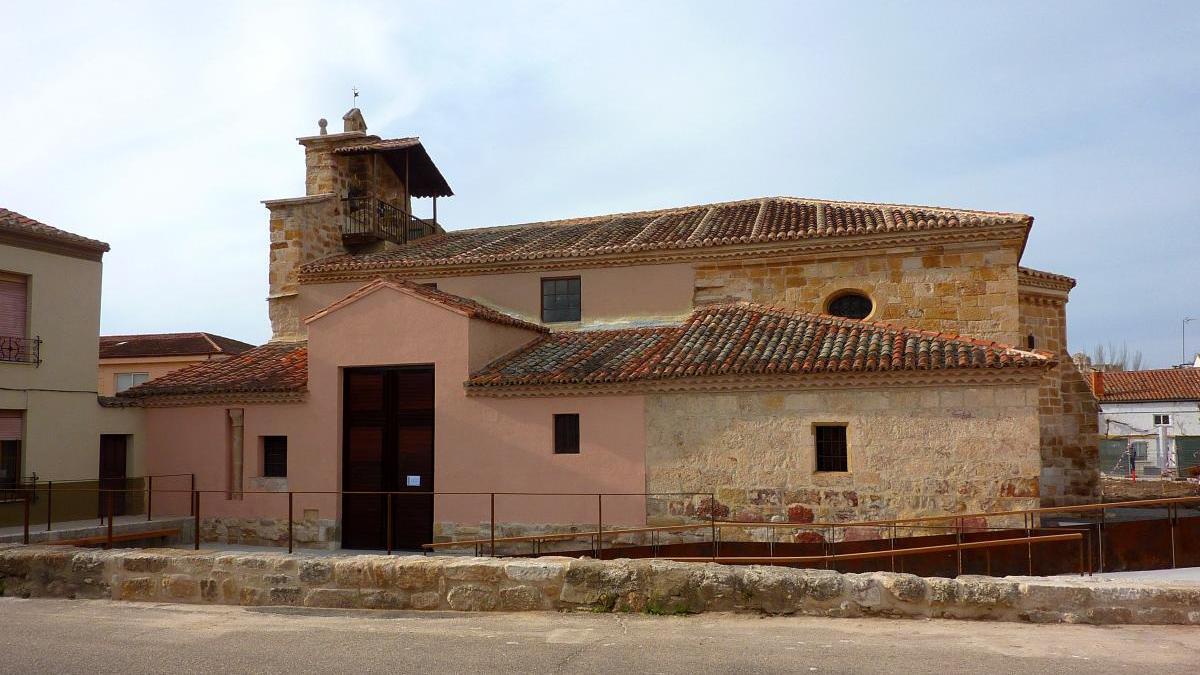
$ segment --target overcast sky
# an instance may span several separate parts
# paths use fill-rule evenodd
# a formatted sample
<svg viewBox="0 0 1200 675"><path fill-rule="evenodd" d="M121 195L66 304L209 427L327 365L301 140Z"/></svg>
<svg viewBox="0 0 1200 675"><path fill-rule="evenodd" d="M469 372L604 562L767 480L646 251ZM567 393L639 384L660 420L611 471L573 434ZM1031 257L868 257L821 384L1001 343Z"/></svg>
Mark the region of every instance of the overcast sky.
<svg viewBox="0 0 1200 675"><path fill-rule="evenodd" d="M457 195L439 202L439 220L452 229L774 195L938 205L1029 213L1037 220L1023 263L1078 278L1069 308L1071 350L1112 342L1142 351L1151 367L1180 361L1180 319L1200 314L1200 2L870 3L739 2L401 3L35 3L0 0L0 205L56 226L107 241L102 323L104 333L206 330L257 343L270 337L266 313L268 215L260 200L303 195L303 155L294 138L315 133L321 116L337 131L356 85L370 132L386 136L420 135ZM1189 325L1188 353L1200 350L1200 320Z"/></svg>

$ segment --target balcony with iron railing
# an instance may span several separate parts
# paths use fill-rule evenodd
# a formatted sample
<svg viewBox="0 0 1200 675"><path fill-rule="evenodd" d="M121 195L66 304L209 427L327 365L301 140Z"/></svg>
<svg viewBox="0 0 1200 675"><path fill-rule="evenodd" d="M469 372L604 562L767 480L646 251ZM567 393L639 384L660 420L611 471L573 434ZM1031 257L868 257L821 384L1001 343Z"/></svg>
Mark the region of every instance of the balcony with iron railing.
<svg viewBox="0 0 1200 675"><path fill-rule="evenodd" d="M21 363L40 365L41 361L40 354L40 346L42 341L40 337L29 338L20 336L0 335L0 362Z"/></svg>
<svg viewBox="0 0 1200 675"><path fill-rule="evenodd" d="M440 232L441 228L433 221L419 218L400 207L374 197L348 197L343 199L343 218L341 228L343 240L347 245L363 245L383 241L388 241L398 244L404 244Z"/></svg>

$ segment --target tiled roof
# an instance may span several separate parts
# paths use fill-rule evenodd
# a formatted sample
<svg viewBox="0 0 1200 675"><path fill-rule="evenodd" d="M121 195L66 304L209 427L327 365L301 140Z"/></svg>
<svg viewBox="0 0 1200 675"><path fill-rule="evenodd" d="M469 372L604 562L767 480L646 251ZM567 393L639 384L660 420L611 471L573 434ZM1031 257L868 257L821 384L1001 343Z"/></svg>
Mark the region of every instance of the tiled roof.
<svg viewBox="0 0 1200 675"><path fill-rule="evenodd" d="M532 323L484 305L474 300L441 291L431 286L415 283L407 280L378 278L306 318L306 323L314 321L369 294L386 287L413 294L471 318L499 324L513 326L543 333L549 332L546 327Z"/></svg>
<svg viewBox="0 0 1200 675"><path fill-rule="evenodd" d="M108 244L59 229L32 219L8 209L0 208L0 232L6 232L28 238L87 250L99 253L107 252L110 248Z"/></svg>
<svg viewBox="0 0 1200 675"><path fill-rule="evenodd" d="M298 392L305 390L307 383L307 342L268 343L227 359L202 362L170 373L119 393L118 398L136 398L206 394Z"/></svg>
<svg viewBox="0 0 1200 675"><path fill-rule="evenodd" d="M1173 401L1200 401L1200 368L1184 367L1178 368L1137 371L1103 372L1101 376L1103 384L1103 395L1098 398L1102 402Z"/></svg>
<svg viewBox="0 0 1200 675"><path fill-rule="evenodd" d="M468 387L582 384L729 375L752 375L1007 368L1050 365L1052 361L1046 356L987 341L833 317L745 303L702 306L680 325L628 330L560 332L547 335L523 349L486 366L470 378Z"/></svg>
<svg viewBox="0 0 1200 675"><path fill-rule="evenodd" d="M381 151L400 150L420 145L420 141L418 137L404 137L406 138L388 139L380 139L357 145L345 146L333 150L335 154L352 154Z"/></svg>
<svg viewBox="0 0 1200 675"><path fill-rule="evenodd" d="M184 333L117 335L102 336L99 339L99 358L124 358L150 356L170 356L219 354L236 355L253 348L253 345L226 337L204 332L188 332Z"/></svg>
<svg viewBox="0 0 1200 675"><path fill-rule="evenodd" d="M369 269L389 269L577 257L644 251L682 249L895 232L977 228L1001 224L1030 226L1032 219L1027 215L916 206L838 202L786 197L778 197L479 229L452 231L421 239L391 251L325 258L303 266L306 273Z"/></svg>
<svg viewBox="0 0 1200 675"><path fill-rule="evenodd" d="M1075 287L1077 281L1073 278L1068 276L1025 267L1018 267L1019 276L1024 279L1033 281L1044 282L1054 285L1062 285L1069 289Z"/></svg>

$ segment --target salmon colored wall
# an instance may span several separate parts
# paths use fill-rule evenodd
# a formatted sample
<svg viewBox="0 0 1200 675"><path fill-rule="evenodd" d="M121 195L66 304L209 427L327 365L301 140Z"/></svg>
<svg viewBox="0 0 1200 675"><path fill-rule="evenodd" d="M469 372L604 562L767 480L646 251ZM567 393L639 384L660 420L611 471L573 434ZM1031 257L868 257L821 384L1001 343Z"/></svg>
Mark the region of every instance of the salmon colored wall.
<svg viewBox="0 0 1200 675"><path fill-rule="evenodd" d="M243 495L243 500L228 499L230 460L227 432L227 410L238 407L244 411L244 458L243 489L253 490L250 479L259 475L261 466L259 437L265 435L288 435L288 470L287 489L295 491L328 491L338 489L335 458L326 458L313 433L320 421L311 416L308 404L276 404L147 408L145 421L147 439L146 460L148 471L155 474L196 473L196 489L206 491L201 498L201 517L230 516L286 519L287 510L286 495ZM302 517L305 509L319 509L318 518L336 518L337 499L312 495L296 495L293 507L297 520ZM154 513L186 514L189 510L187 496L164 493L154 497ZM187 488L187 477L155 480L156 491Z"/></svg>
<svg viewBox="0 0 1200 675"><path fill-rule="evenodd" d="M439 290L483 301L533 321L540 321L541 277L577 276L581 278L582 317L585 323L615 321L631 317L656 316L676 316L688 313L692 307L695 274L693 268L686 264L665 264L558 271L513 273L420 279L413 281L437 283ZM344 297L365 282L301 285L299 299L301 316L307 316Z"/></svg>
<svg viewBox="0 0 1200 675"><path fill-rule="evenodd" d="M116 392L116 374L121 373L145 372L149 374L150 379L154 379L179 369L211 359L207 356L193 356L182 357L136 358L114 359L101 359L99 365L98 393L103 396L113 396Z"/></svg>
<svg viewBox="0 0 1200 675"><path fill-rule="evenodd" d="M386 287L309 324L309 399L319 446L340 448L339 417L341 367L432 363L435 368L435 490L442 492L643 492L645 484L643 405L640 397L560 397L540 399L467 398L463 385L473 361L484 364L538 336L534 332L472 320L431 303ZM595 522L595 497L582 497L497 498L497 519L512 522ZM489 517L488 497L442 496L435 502L435 521L486 522ZM581 413L582 453L575 456L554 456L551 447L553 412ZM605 507L605 522L644 523L644 502L631 498L614 498Z"/></svg>
<svg viewBox="0 0 1200 675"><path fill-rule="evenodd" d="M435 490L439 492L580 492L588 495L544 497L496 496L496 519L502 522L591 524L597 520L597 493L642 493L645 486L643 397L571 397L502 399L466 396L463 386L471 365L485 363L537 337L533 331L472 320L445 308L385 287L309 324L309 395L304 404L147 408L148 468L153 473L196 472L198 489L220 491L202 495L201 516L285 518L285 495L246 495L242 501L226 499L229 454L226 437L226 410L237 406L245 411L245 489L259 470L259 436L288 435L288 489L293 491L336 490L340 484L340 410L342 368L431 363L435 369ZM435 521L479 524L490 519L490 497L441 495L435 500ZM572 411L581 415L581 454L553 455L552 414ZM645 504L641 497L608 497L604 505L604 524L644 524ZM319 508L318 518L336 517L338 505L336 498L295 495L295 516L300 519L304 509ZM155 495L156 512L169 507L186 514L188 501Z"/></svg>

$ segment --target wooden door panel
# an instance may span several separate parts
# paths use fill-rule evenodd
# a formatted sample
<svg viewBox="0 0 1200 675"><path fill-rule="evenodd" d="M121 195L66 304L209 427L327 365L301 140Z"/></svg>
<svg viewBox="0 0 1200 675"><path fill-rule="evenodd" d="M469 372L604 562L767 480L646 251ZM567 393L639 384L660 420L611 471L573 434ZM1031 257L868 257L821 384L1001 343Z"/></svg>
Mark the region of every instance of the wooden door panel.
<svg viewBox="0 0 1200 675"><path fill-rule="evenodd" d="M433 424L434 382L432 369L398 368L347 370L344 390L343 489L413 493L433 491L434 445ZM343 495L343 546L347 548L382 548L386 546L386 497ZM393 495L393 548L416 548L432 539L433 499L431 495Z"/></svg>

